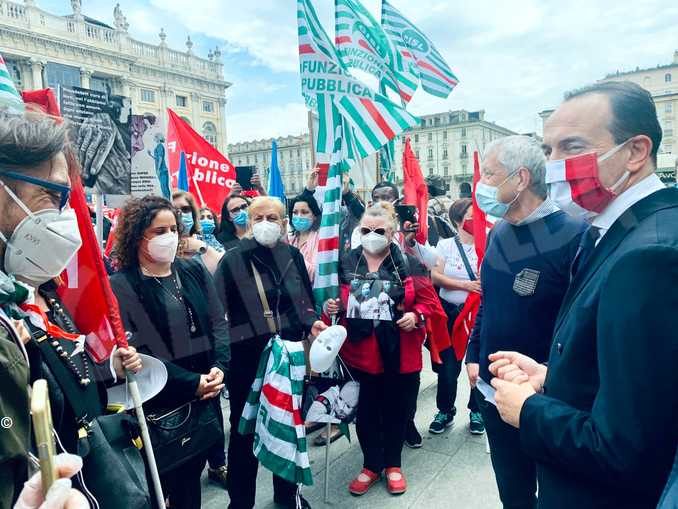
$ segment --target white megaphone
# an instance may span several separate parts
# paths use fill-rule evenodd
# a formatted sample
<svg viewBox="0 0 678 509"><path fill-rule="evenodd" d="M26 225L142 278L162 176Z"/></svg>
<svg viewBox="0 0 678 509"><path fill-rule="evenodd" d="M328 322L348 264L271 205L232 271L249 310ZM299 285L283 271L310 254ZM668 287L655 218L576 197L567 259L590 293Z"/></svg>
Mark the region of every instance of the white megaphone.
<svg viewBox="0 0 678 509"><path fill-rule="evenodd" d="M139 354L143 367L141 371L135 375L137 380L142 402L146 402L161 392L167 382L168 376L167 369L163 362L154 357L143 354ZM130 394L126 383L121 383L107 388L108 398L108 404L115 404L123 406L127 410L134 408L134 403Z"/></svg>
<svg viewBox="0 0 678 509"><path fill-rule="evenodd" d="M347 330L342 326L334 325L321 332L312 343L309 354L309 358L311 369L317 373L322 373L326 371L331 367L339 352L347 336Z"/></svg>

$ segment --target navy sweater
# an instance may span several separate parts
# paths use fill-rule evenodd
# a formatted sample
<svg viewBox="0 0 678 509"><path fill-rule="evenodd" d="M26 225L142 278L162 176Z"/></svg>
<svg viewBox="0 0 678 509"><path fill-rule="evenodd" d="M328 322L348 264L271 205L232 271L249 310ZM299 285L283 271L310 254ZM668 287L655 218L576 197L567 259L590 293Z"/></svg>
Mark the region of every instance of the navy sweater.
<svg viewBox="0 0 678 509"><path fill-rule="evenodd" d="M480 377L488 383L492 377L488 370L489 363L488 355L500 350L517 351L527 355L539 362L547 361L558 311L568 286L570 267L576 253L585 224L572 218L562 211L558 211L531 223L517 226L505 221L498 222L490 233L485 256L481 268L482 304L469 340L466 363L480 363Z"/></svg>

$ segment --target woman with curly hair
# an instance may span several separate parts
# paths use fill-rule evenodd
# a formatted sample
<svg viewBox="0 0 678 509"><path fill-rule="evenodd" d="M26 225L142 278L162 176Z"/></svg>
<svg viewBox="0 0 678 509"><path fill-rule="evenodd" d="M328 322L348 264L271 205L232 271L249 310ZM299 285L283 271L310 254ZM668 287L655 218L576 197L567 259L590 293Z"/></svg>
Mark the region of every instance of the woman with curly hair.
<svg viewBox="0 0 678 509"><path fill-rule="evenodd" d="M121 315L126 329L132 333L130 343L140 351L162 360L167 366L168 380L164 389L147 403L149 414L168 412L190 402L195 405L196 411L215 412L221 416L218 396L223 388L230 357L228 328L224 318L224 311L216 292L212 278L203 265L195 260L176 258L179 239L183 227L177 209L166 199L154 196L147 196L140 199L131 199L122 209L117 228L116 251L121 270L111 278L111 284L120 304ZM163 486L173 508L200 508L200 474L204 468L209 448L223 439L223 430L221 435L215 434L213 441L205 441L199 451L179 465L169 469L167 465L159 464ZM196 404L196 400L210 402L206 404Z"/></svg>

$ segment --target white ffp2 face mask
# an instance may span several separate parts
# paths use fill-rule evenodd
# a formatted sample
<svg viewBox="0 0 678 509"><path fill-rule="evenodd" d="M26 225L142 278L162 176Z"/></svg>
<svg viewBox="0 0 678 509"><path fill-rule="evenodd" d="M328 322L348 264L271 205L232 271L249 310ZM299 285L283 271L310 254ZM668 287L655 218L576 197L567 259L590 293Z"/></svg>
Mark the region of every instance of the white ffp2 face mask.
<svg viewBox="0 0 678 509"><path fill-rule="evenodd" d="M389 240L385 235L381 235L375 232L371 232L361 236L361 244L364 250L371 254L379 254L385 251L389 244Z"/></svg>
<svg viewBox="0 0 678 509"><path fill-rule="evenodd" d="M61 274L78 251L82 244L75 211L71 209L67 209L61 212L55 209L46 209L35 213L28 211L27 216L17 226L8 240L1 232L0 237L6 244L4 259L4 266L6 273L13 275L18 279L30 285L37 287Z"/></svg>
<svg viewBox="0 0 678 509"><path fill-rule="evenodd" d="M148 240L148 245L147 250L149 255L155 262L162 263L171 263L175 259L178 246L178 232L168 232L152 238Z"/></svg>
<svg viewBox="0 0 678 509"><path fill-rule="evenodd" d="M271 248L275 246L280 239L281 235L281 226L277 223L264 220L254 224L252 227L252 233L255 240L260 244L266 247Z"/></svg>

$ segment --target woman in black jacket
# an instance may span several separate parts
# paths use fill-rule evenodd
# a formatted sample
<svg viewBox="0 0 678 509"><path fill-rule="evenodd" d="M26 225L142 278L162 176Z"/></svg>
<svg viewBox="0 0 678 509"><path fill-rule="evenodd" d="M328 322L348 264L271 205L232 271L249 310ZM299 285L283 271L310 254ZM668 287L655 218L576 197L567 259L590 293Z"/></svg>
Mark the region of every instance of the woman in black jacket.
<svg viewBox="0 0 678 509"><path fill-rule="evenodd" d="M122 270L111 278L113 289L119 301L123 321L127 330L133 333L130 343L140 351L164 361L168 371L168 380L164 389L146 404L148 413L166 412L194 400L210 400L217 406L230 359L228 330L224 317L223 309L217 297L212 278L202 264L191 260L175 259L181 225L178 213L169 201L158 197L148 196L141 199L130 200L123 209L117 228L117 257ZM164 465L158 465L162 475L163 490L169 498L171 506L183 509L200 507L200 476L206 462L207 452L212 443L208 441L197 454L175 468L165 472Z"/></svg>
<svg viewBox="0 0 678 509"><path fill-rule="evenodd" d="M224 256L215 276L219 294L228 315L233 359L227 382L230 396L230 419L231 427L228 451L228 490L232 509L254 508L258 462L252 452L254 436L238 434L238 426L246 400L255 377L259 359L265 346L276 332L284 340L301 341L327 327L317 320L310 281L303 258L298 250L282 241L287 225L284 206L278 199L258 196L249 207L249 223L253 238L244 238ZM296 486L274 475L274 501L284 507L295 507ZM272 332L264 313L264 306L257 287L255 270L259 275L276 330Z"/></svg>

